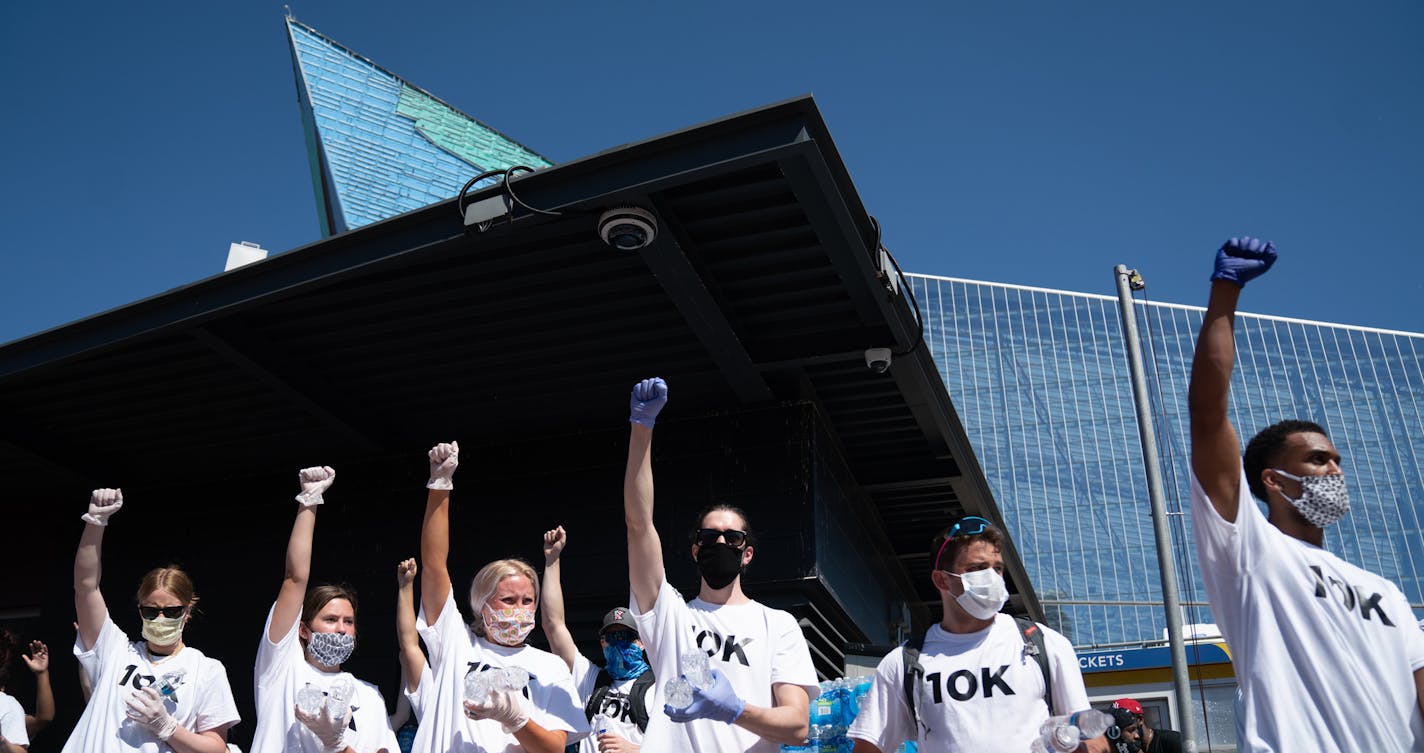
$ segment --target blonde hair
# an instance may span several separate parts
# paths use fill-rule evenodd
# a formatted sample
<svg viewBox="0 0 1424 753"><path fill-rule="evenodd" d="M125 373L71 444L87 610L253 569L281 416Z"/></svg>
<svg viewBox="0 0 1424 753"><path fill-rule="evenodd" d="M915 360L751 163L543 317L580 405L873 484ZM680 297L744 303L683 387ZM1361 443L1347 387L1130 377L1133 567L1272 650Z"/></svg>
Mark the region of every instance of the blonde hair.
<svg viewBox="0 0 1424 753"><path fill-rule="evenodd" d="M469 592L470 605L474 615L471 627L477 635L484 636L484 621L481 616L484 605L494 593L500 582L509 577L524 576L532 583L536 608L541 594L538 574L531 565L521 559L513 558L493 561L481 568L474 577Z"/></svg>
<svg viewBox="0 0 1424 753"><path fill-rule="evenodd" d="M136 595L136 601L141 602L155 591L161 589L168 591L188 607L194 607L198 601L192 580L188 574L176 565L151 569L142 579Z"/></svg>

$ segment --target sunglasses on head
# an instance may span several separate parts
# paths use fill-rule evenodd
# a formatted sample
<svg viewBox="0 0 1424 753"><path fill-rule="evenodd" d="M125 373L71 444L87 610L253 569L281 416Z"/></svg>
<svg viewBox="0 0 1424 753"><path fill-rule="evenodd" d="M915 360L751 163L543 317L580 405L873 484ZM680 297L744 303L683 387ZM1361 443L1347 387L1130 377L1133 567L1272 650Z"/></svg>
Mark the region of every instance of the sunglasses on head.
<svg viewBox="0 0 1424 753"><path fill-rule="evenodd" d="M725 530L702 528L696 531L694 539L699 546L709 546L717 543L719 538L725 541L730 546L739 548L747 542L747 535L745 531L731 529Z"/></svg>
<svg viewBox="0 0 1424 753"><path fill-rule="evenodd" d="M944 540L936 554L934 565L935 569L939 569L939 564L945 548L952 539L961 536L970 536L982 533L993 524L986 519L978 516L966 516L951 526L946 533Z"/></svg>
<svg viewBox="0 0 1424 753"><path fill-rule="evenodd" d="M140 606L139 611L142 618L148 620L158 619L160 613L164 618L173 619L181 617L188 608L183 605L161 607L155 606Z"/></svg>

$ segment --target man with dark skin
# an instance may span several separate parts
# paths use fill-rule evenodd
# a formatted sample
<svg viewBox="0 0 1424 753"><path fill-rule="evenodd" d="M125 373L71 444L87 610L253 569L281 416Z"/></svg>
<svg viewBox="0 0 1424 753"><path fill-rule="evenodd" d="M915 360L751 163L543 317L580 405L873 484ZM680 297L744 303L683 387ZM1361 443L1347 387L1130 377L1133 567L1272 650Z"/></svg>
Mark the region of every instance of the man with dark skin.
<svg viewBox="0 0 1424 753"><path fill-rule="evenodd" d="M1231 650L1241 691L1240 751L1375 751L1416 749L1424 687L1424 634L1417 628L1408 601L1392 582L1347 562L1322 548L1326 529L1350 510L1340 454L1321 426L1307 421L1282 421L1258 432L1243 454L1228 415L1230 381L1235 355L1234 314L1244 284L1270 269L1277 255L1274 245L1250 238L1232 238L1218 250L1209 298L1193 362L1189 390L1193 479L1191 513L1199 561L1213 614ZM1269 514L1263 516L1252 496L1264 502Z"/></svg>

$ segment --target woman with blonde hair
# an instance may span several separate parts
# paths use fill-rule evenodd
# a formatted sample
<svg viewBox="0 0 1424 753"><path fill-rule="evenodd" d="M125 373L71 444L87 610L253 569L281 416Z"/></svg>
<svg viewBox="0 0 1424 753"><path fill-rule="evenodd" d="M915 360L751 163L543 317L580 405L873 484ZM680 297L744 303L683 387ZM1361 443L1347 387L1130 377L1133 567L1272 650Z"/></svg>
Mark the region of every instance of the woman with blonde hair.
<svg viewBox="0 0 1424 753"><path fill-rule="evenodd" d="M517 559L501 559L487 564L476 574L469 592L469 604L476 617L468 627L460 618L448 569L450 493L458 460L458 444L438 444L429 453L431 473L421 540L421 608L417 626L430 654L431 679L423 718L412 750L418 753L494 752L560 753L569 741L586 735L588 730L567 665L555 655L528 645L525 640L532 630L539 591L538 575L528 563ZM517 681L485 683L480 673L510 669L527 673L528 683L521 691Z"/></svg>
<svg viewBox="0 0 1424 753"><path fill-rule="evenodd" d="M321 585L309 588L312 549L317 510L324 502L323 493L334 483L335 471L329 465L299 470L298 508L288 543L283 582L269 614L258 649L255 671L255 692L258 715L252 753L397 753L398 745L385 712L385 702L376 686L358 679L341 669L356 645L357 595L345 585Z"/></svg>
<svg viewBox="0 0 1424 753"><path fill-rule="evenodd" d="M78 630L74 652L92 681L93 693L79 721L63 749L64 753L164 753L225 753L228 729L240 720L223 664L184 643L183 634L198 600L190 576L175 565L150 570L141 581L136 597L144 641L131 641L112 619L99 587L102 540L110 517L123 506L122 492L116 488L93 491L76 557L74 585Z"/></svg>

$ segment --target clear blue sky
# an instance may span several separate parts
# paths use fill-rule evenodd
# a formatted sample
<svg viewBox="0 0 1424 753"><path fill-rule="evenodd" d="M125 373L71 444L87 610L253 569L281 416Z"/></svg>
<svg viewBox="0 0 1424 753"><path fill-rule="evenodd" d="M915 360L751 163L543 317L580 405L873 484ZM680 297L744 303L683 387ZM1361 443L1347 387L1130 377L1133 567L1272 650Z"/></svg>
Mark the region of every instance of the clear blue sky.
<svg viewBox="0 0 1424 753"><path fill-rule="evenodd" d="M1112 294L1111 266L1120 261L1144 271L1152 300L1203 304L1214 249L1227 235L1250 234L1274 238L1283 255L1272 273L1247 289L1245 311L1424 332L1424 2L1398 0L1353 4L1314 2L876 2L618 2L491 3L435 1L292 0L295 17L558 162L803 93L814 93L865 203L884 225L886 242L909 271ZM280 2L84 2L0 3L0 68L7 105L0 129L5 150L0 217L0 336L1 343L220 272L229 242L249 239L279 253L315 241L318 231Z"/></svg>

